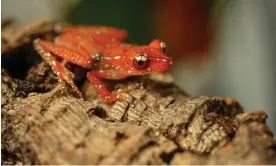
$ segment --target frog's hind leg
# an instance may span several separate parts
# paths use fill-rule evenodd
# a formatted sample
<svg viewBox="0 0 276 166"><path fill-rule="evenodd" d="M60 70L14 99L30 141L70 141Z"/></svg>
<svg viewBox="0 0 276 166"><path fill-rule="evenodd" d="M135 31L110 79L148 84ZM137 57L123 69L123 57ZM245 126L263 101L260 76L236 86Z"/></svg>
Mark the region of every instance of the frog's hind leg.
<svg viewBox="0 0 276 166"><path fill-rule="evenodd" d="M63 44L64 45L62 45L48 41L43 40L39 39L36 39L33 43L36 50L40 49L44 51L45 52L53 53L54 55L58 56L67 61L71 63L75 64L84 68L90 68L92 65L94 61L91 57L88 52L83 49L76 49L79 47L72 46L70 47Z"/></svg>
<svg viewBox="0 0 276 166"><path fill-rule="evenodd" d="M76 85L74 84L73 80L68 72L66 72L66 71L62 65L56 60L55 56L54 56L50 53L52 52L46 51L47 50L40 45L40 44L35 41L34 42L34 47L46 62L50 65L52 69L55 73L57 76L59 82L63 88L66 87L66 82L70 85L75 92L83 99L83 95L82 94L78 89Z"/></svg>
<svg viewBox="0 0 276 166"><path fill-rule="evenodd" d="M119 41L123 41L128 35L127 31L126 31L122 29L112 27L96 26L73 26L65 28L64 27L63 32L66 33L75 34L75 36L82 35L89 37L102 36L108 36L109 38L113 38Z"/></svg>

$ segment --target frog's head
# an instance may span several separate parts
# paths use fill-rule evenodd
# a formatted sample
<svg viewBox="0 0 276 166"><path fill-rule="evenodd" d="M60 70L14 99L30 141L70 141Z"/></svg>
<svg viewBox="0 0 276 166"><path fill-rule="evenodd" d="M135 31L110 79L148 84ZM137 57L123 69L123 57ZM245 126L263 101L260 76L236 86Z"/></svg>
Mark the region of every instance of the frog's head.
<svg viewBox="0 0 276 166"><path fill-rule="evenodd" d="M160 72L168 70L172 64L172 59L166 55L166 44L163 42L159 40L154 40L147 46L136 46L132 47L130 52L128 56L125 57L130 57L130 61L128 65L128 70L126 71L130 74L127 75L141 75L148 74L156 72Z"/></svg>

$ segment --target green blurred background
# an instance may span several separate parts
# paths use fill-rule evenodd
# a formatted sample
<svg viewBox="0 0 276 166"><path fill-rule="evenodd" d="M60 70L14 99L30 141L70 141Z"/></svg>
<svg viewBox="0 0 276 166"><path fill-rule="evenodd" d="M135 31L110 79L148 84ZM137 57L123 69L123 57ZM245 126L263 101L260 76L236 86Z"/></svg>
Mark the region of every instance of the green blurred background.
<svg viewBox="0 0 276 166"><path fill-rule="evenodd" d="M107 25L125 29L129 32L129 36L126 40L127 42L131 42L139 44L143 44L148 43L154 38L153 25L153 21L152 23L154 13L152 12L154 1L142 0L137 1L137 0L130 1L128 0L120 0L116 1L108 0L83 0L76 4L72 10L67 20L75 24L80 24L103 25Z"/></svg>

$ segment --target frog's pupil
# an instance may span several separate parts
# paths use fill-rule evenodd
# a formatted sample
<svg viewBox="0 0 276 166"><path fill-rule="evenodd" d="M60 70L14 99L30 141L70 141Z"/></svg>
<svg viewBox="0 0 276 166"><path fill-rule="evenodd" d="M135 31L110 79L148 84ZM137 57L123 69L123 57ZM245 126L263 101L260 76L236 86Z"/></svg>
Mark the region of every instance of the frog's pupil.
<svg viewBox="0 0 276 166"><path fill-rule="evenodd" d="M144 63L144 61L143 60L139 60L138 63L139 65L143 65Z"/></svg>

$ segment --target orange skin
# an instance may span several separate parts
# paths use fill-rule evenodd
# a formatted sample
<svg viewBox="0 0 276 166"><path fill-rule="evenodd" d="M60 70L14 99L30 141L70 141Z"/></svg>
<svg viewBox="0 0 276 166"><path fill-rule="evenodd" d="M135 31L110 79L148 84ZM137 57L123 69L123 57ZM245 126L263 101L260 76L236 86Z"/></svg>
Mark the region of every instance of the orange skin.
<svg viewBox="0 0 276 166"><path fill-rule="evenodd" d="M69 75L59 61L57 61L55 55L61 57L65 62L69 62L91 70L91 71L86 74L91 84L97 91L101 98L107 103L111 103L119 99L124 99L122 95L117 91L109 92L101 81L103 79L123 79L130 76L139 75L143 75L167 70L172 64L172 59L165 54L166 47L165 43L159 40L154 40L148 45L141 46L122 43L122 40L127 37L127 32L120 29L108 27L86 26L77 26L63 29L61 34L55 38L54 42L37 39L34 42L34 47L43 58L51 67L56 74L61 85L65 87L67 82L83 99L82 93L78 89Z"/></svg>

